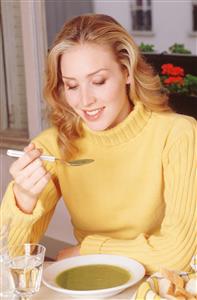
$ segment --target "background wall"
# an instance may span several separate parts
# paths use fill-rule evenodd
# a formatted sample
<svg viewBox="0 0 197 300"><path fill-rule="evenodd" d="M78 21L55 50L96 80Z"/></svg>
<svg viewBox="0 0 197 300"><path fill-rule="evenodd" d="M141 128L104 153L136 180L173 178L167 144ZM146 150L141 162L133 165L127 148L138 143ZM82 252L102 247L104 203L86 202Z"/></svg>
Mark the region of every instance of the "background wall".
<svg viewBox="0 0 197 300"><path fill-rule="evenodd" d="M94 5L94 12L97 13L101 13L109 15L113 17L119 21L130 33L131 29L131 20L130 5L131 1L117 1L111 0L105 1L99 0L95 0L93 1Z"/></svg>
<svg viewBox="0 0 197 300"><path fill-rule="evenodd" d="M49 47L52 43L56 34L63 25L65 21L66 20L71 18L74 16L90 12L93 12L93 1L88 0L82 1L73 1L57 0L59 1L53 0L45 0L46 16L47 33L48 43Z"/></svg>
<svg viewBox="0 0 197 300"><path fill-rule="evenodd" d="M6 156L5 151L4 149L0 149L0 199L2 199L8 183L11 179L11 175L9 173L9 169L10 165L14 160L13 158L9 157Z"/></svg>
<svg viewBox="0 0 197 300"><path fill-rule="evenodd" d="M48 37L49 45L51 43L56 33L61 27L66 20L81 13L81 14L91 12L108 14L117 19L133 36L137 44L143 43L155 44L155 51L162 52L168 50L169 46L175 43L184 43L186 47L191 50L193 54L197 54L197 34L192 33L192 4L193 0L189 0L185 1L181 0L174 0L170 1L162 0L152 0L152 13L153 29L151 34L140 34L140 36L132 33L131 4L132 0L103 0L81 1L72 1L57 0L59 1L51 0L46 2L46 6Z"/></svg>
<svg viewBox="0 0 197 300"><path fill-rule="evenodd" d="M197 54L197 35L192 34L192 0L183 1L181 0L174 0L170 1L162 0L152 0L152 9L153 31L151 35L147 34L141 35L139 36L134 34L133 36L138 45L142 42L156 45L155 46L155 51L162 52L168 50L168 47L175 43L184 43L186 47L191 50L193 54ZM131 8L131 1L118 1L110 0L106 1L98 0L94 0L94 11L98 13L103 13L108 14L115 18L132 34L131 27L132 29Z"/></svg>
<svg viewBox="0 0 197 300"><path fill-rule="evenodd" d="M176 42L185 44L186 48L190 49L193 54L197 54L197 34L195 38L192 34L192 1L189 0L185 1L155 1L153 3L153 28L154 36L149 38L148 42L155 44L155 50L161 51L168 50L169 45L170 46ZM139 43L143 39L138 39Z"/></svg>

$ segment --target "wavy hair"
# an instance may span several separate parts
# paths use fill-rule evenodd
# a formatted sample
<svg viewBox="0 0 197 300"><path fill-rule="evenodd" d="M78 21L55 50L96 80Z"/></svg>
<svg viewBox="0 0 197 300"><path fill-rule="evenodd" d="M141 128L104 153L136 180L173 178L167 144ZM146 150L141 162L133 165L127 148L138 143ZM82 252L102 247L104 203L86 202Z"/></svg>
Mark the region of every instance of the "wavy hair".
<svg viewBox="0 0 197 300"><path fill-rule="evenodd" d="M58 143L64 158L69 159L74 156L78 150L75 145L74 141L82 135L82 128L80 118L68 104L66 101L64 93L64 86L60 69L60 63L62 54L71 47L85 43L93 43L99 45L108 45L112 50L120 66L126 69L131 79L131 84L127 87L127 91L129 98L134 104L139 100L149 109L155 111L166 111L170 110L168 103L168 98L166 94L162 92L159 76L155 74L152 67L146 63L141 55L137 46L129 34L116 20L109 16L101 14L87 14L78 16L67 22L65 24L60 32L57 36L47 58L46 79L44 90L44 97L49 105L49 116L53 125L58 129Z"/></svg>

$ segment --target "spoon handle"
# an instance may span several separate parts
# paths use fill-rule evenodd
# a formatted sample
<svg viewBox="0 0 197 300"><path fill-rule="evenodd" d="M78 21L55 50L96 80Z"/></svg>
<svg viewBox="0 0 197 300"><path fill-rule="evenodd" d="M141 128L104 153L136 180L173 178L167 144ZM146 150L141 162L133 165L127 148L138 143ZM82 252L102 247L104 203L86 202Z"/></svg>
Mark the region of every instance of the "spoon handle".
<svg viewBox="0 0 197 300"><path fill-rule="evenodd" d="M10 149L7 150L7 155L11 157L17 157L17 158L21 157L26 153L23 151L16 150ZM46 155L42 155L39 157L43 160L54 162L57 159L53 156Z"/></svg>
<svg viewBox="0 0 197 300"><path fill-rule="evenodd" d="M40 158L41 159L46 161L53 162L57 160L69 166L80 166L88 164L93 162L95 160L91 159L85 159L87 158L77 160L67 161L63 160L59 158L53 157L55 156L45 155L41 155ZM21 157L26 153L23 151L16 150L10 149L7 150L7 155L11 157L15 157L17 158Z"/></svg>

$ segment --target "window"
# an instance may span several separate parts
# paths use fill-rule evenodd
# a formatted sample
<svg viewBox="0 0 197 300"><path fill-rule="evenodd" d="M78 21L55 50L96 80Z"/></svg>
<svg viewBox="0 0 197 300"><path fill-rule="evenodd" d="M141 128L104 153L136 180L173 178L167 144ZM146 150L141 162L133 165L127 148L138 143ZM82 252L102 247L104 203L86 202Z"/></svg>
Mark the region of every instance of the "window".
<svg viewBox="0 0 197 300"><path fill-rule="evenodd" d="M24 60L22 40L21 14L20 11L20 2L16 1L3 1L1 4L1 14L0 35L1 61L0 66L0 70L2 75L1 84L2 93L1 94L1 112L0 114L1 118L0 129L3 130L8 129L12 129L27 132L27 120L26 97L25 77Z"/></svg>
<svg viewBox="0 0 197 300"><path fill-rule="evenodd" d="M151 0L133 0L131 3L131 8L132 26L132 31L145 31L149 32L152 31L152 13Z"/></svg>
<svg viewBox="0 0 197 300"><path fill-rule="evenodd" d="M43 74L45 58L47 51L45 21L44 1L36 1L10 0L8 1L1 1L0 6L1 19L0 24L0 69L1 75L0 79L1 89L0 98L1 102L0 117L0 148L11 148L22 149L29 141L33 137L39 133L45 125L45 119L43 114L44 106L42 99Z"/></svg>
<svg viewBox="0 0 197 300"><path fill-rule="evenodd" d="M192 6L192 30L193 32L197 32L197 1L193 1Z"/></svg>

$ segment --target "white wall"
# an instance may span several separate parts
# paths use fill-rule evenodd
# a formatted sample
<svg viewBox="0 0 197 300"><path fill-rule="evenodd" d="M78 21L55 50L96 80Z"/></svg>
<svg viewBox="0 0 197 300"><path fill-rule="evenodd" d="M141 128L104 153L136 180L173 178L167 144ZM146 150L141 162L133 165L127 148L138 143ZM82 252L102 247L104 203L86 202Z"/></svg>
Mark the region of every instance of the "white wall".
<svg viewBox="0 0 197 300"><path fill-rule="evenodd" d="M133 35L135 40L138 45L142 42L156 45L155 46L155 50L159 52L167 51L170 46L175 43L184 43L186 48L190 49L193 54L197 54L197 36L191 36L192 20L192 0L182 1L184 0L152 0L153 20L153 36L141 36ZM125 0L121 1L107 0L106 1L100 0L94 0L94 11L97 13L102 13L110 15L115 18L131 33L131 18L130 7L131 1Z"/></svg>
<svg viewBox="0 0 197 300"><path fill-rule="evenodd" d="M50 237L57 240L63 241L70 244L76 244L77 242L73 234L73 229L72 225L70 221L70 217L67 209L63 201L63 199L61 199L56 207L56 209L52 219L46 232L45 236Z"/></svg>
<svg viewBox="0 0 197 300"><path fill-rule="evenodd" d="M131 21L130 7L130 3L131 1L126 0L121 1L121 0L118 1L114 0L94 0L94 12L97 13L101 13L109 15L113 17L119 22L129 31L130 31L131 25Z"/></svg>
<svg viewBox="0 0 197 300"><path fill-rule="evenodd" d="M13 158L9 157L6 156L5 151L4 149L0 149L0 203L3 196L3 195L6 189L8 183L11 179L11 175L9 173L9 169L10 165L14 160Z"/></svg>
<svg viewBox="0 0 197 300"><path fill-rule="evenodd" d="M191 50L193 54L197 54L197 37L191 36L192 26L192 5L190 0L184 1L177 0L171 1L153 1L153 31L155 35L150 41L155 44L155 50L161 51L168 50L169 46L175 43L181 43L185 44L185 47Z"/></svg>

